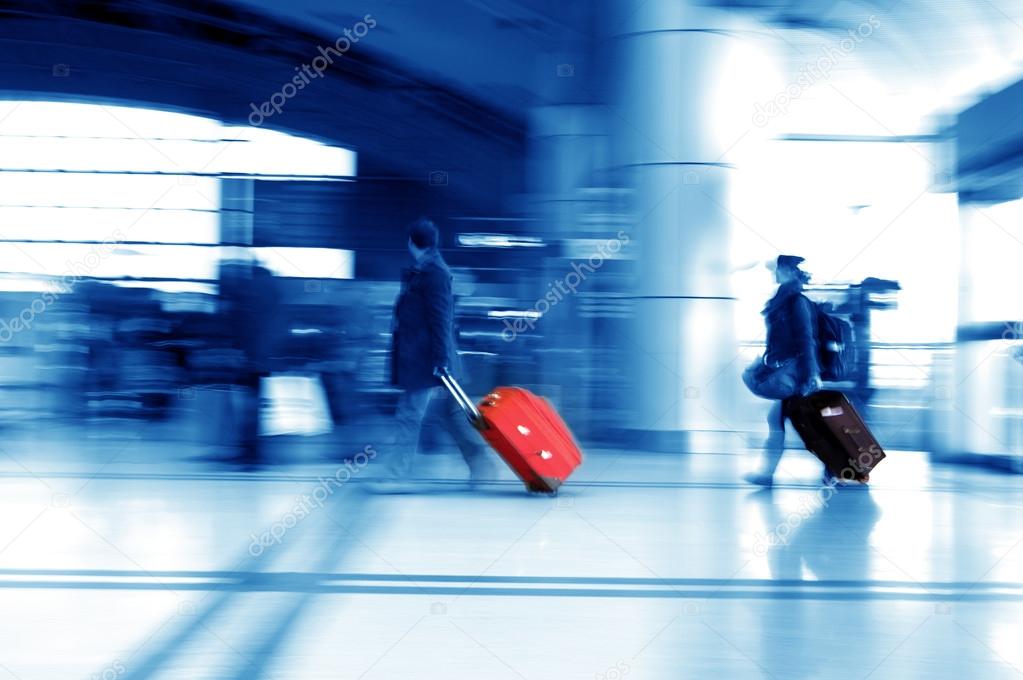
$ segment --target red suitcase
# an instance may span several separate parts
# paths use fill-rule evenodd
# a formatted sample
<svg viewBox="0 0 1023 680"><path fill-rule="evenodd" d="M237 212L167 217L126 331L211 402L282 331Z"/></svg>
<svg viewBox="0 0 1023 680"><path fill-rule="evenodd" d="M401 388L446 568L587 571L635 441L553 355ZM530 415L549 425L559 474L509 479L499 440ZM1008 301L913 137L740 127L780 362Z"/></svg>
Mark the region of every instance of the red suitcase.
<svg viewBox="0 0 1023 680"><path fill-rule="evenodd" d="M484 398L477 407L451 375L445 372L439 378L465 412L470 421L531 491L553 493L582 462L582 453L568 427L547 400L519 387L497 387Z"/></svg>

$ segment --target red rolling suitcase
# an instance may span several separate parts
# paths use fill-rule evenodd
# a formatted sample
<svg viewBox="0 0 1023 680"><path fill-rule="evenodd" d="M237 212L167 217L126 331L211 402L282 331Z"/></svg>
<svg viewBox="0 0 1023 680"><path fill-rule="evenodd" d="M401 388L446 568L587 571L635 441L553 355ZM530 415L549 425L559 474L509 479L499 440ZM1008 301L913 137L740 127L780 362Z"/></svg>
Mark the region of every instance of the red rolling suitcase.
<svg viewBox="0 0 1023 680"><path fill-rule="evenodd" d="M439 378L464 411L471 422L494 449L531 491L553 493L582 462L582 453L567 426L547 400L519 387L496 387L476 406L450 373L443 373Z"/></svg>
<svg viewBox="0 0 1023 680"><path fill-rule="evenodd" d="M840 392L832 390L822 390L804 397L793 397L785 401L786 412L807 448L821 460L832 474L841 479L866 482L871 471L886 455L869 429L847 398Z"/></svg>

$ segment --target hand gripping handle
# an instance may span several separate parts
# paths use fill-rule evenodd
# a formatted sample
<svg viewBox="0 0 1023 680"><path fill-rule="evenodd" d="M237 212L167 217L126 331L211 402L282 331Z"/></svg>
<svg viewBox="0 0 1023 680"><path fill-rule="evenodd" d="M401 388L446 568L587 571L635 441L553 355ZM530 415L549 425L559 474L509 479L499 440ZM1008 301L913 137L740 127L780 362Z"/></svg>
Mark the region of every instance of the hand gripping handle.
<svg viewBox="0 0 1023 680"><path fill-rule="evenodd" d="M439 379L449 392L463 411L472 425L480 429L486 426L482 415L476 406L463 389L447 369L441 369L438 374Z"/></svg>

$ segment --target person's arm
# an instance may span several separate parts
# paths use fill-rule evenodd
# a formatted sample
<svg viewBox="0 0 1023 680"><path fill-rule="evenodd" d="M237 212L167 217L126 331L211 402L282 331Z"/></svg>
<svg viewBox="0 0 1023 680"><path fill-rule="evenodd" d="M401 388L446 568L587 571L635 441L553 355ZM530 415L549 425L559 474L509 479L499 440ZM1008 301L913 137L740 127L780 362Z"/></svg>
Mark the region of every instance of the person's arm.
<svg viewBox="0 0 1023 680"><path fill-rule="evenodd" d="M818 363L816 329L816 311L813 307L813 303L801 295L795 299L793 307L793 325L794 337L798 347L801 374L806 381L808 387L811 383L815 390L820 388L820 371Z"/></svg>
<svg viewBox="0 0 1023 680"><path fill-rule="evenodd" d="M426 311L428 330L430 341L432 366L435 369L448 367L451 354L451 342L453 319L453 302L450 278L440 269L428 268L423 274L423 289L427 307Z"/></svg>

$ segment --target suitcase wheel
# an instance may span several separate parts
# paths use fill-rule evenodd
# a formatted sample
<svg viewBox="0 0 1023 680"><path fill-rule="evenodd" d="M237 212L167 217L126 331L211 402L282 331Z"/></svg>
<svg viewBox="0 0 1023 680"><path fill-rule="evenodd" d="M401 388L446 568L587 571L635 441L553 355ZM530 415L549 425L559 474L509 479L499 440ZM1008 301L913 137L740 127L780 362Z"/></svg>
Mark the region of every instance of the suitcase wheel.
<svg viewBox="0 0 1023 680"><path fill-rule="evenodd" d="M551 490L536 488L528 488L528 493L533 496L552 497L556 497L558 494L558 490Z"/></svg>
<svg viewBox="0 0 1023 680"><path fill-rule="evenodd" d="M527 490L532 494L548 496L556 496L560 487L560 480L555 478L550 480L555 483L551 484L527 483Z"/></svg>

